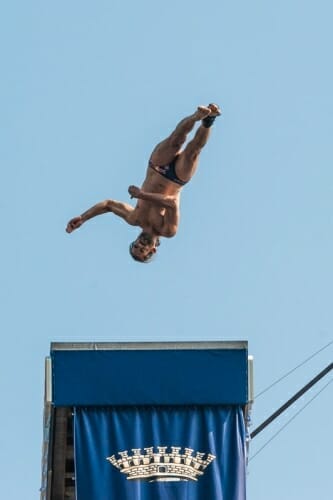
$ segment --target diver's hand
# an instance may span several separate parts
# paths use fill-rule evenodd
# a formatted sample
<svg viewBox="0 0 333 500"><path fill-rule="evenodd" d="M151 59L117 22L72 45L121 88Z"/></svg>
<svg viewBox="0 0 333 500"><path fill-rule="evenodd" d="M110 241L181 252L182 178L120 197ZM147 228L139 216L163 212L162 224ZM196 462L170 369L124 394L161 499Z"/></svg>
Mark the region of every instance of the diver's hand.
<svg viewBox="0 0 333 500"><path fill-rule="evenodd" d="M130 187L129 185L128 191L132 199L133 198L138 198L140 197L141 189L133 185L131 185Z"/></svg>
<svg viewBox="0 0 333 500"><path fill-rule="evenodd" d="M82 217L83 216L79 216L72 218L68 223L66 228L66 232L69 233L70 233L77 229L82 225L84 221Z"/></svg>

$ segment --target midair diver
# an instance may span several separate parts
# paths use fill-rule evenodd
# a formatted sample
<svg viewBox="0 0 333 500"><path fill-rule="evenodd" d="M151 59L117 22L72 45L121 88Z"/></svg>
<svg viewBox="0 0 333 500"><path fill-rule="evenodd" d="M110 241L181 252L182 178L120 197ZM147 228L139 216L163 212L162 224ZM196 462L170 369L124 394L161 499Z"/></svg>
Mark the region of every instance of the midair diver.
<svg viewBox="0 0 333 500"><path fill-rule="evenodd" d="M183 119L169 137L157 145L151 155L146 173L146 177L141 188L131 185L128 189L130 196L138 200L135 208L128 204L110 199L98 203L79 216L75 217L68 222L66 230L70 234L88 220L98 215L111 212L122 218L130 225L141 227L142 231L136 239L130 246L130 254L136 261L148 263L155 254L160 243L160 237L173 237L177 233L179 220L180 191L191 180L197 169L200 152L207 142L210 134L210 128L217 116L221 114L219 107L214 103L207 106L199 106L192 115ZM192 140L182 149L188 135L199 121L201 122Z"/></svg>

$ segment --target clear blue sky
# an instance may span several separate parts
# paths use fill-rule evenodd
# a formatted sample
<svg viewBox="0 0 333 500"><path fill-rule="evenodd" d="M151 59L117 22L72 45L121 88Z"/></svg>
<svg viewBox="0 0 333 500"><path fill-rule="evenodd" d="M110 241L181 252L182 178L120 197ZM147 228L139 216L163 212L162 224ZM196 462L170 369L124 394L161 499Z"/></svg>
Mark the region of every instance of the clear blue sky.
<svg viewBox="0 0 333 500"><path fill-rule="evenodd" d="M2 498L7 500L38 499L42 440L43 364L51 341L216 340L247 339L255 360L256 393L333 339L332 283L333 226L332 119L333 115L332 26L333 6L329 0L233 1L191 1L61 0L57 2L12 0L0 6L1 96L1 270L1 329L2 335L1 390L2 398L0 460ZM199 172L183 192L181 225L177 237L163 242L156 262L145 266L131 261L126 250L138 231L110 215L97 218L70 236L64 231L67 220L106 197L128 201L127 186L141 183L151 149L172 130L177 121L201 104L217 101L224 111L201 158ZM249 463L248 500L330 500L332 493L332 384L273 441ZM254 427L332 360L332 345L284 382L258 399L253 410ZM328 381L329 377L251 444L252 455Z"/></svg>

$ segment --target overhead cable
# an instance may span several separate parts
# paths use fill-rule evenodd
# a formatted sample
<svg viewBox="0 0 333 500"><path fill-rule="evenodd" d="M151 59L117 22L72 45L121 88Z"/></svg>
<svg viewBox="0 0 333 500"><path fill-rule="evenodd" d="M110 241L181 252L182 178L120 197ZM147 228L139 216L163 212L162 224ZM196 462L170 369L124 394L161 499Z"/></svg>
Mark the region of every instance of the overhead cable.
<svg viewBox="0 0 333 500"><path fill-rule="evenodd" d="M255 396L255 400L256 399L262 395L287 377L316 356L321 352L333 344L333 340L327 344L314 353L309 357L282 376L263 390Z"/></svg>

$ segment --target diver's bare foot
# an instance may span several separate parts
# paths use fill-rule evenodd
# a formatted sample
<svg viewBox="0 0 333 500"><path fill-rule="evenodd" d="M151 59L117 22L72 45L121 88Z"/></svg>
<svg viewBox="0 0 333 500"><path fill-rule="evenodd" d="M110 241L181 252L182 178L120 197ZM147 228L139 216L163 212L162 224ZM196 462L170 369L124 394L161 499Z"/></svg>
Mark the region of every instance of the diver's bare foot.
<svg viewBox="0 0 333 500"><path fill-rule="evenodd" d="M210 107L202 106L198 106L197 110L195 114L196 120L201 120L205 118L211 114L211 110Z"/></svg>
<svg viewBox="0 0 333 500"><path fill-rule="evenodd" d="M209 103L208 108L210 111L210 116L219 116L221 115L221 111L218 105L216 104L210 104Z"/></svg>

